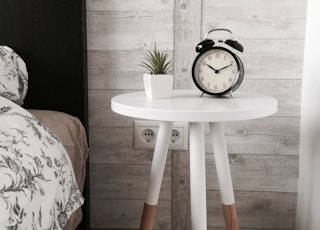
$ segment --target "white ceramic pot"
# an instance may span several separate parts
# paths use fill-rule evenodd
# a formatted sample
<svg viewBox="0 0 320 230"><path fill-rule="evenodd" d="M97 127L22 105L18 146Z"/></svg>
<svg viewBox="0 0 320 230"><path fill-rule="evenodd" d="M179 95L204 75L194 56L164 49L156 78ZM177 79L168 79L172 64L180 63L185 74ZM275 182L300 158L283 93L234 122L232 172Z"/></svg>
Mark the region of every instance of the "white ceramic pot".
<svg viewBox="0 0 320 230"><path fill-rule="evenodd" d="M154 75L145 73L143 76L144 86L146 94L147 97L155 99L169 98L172 96L173 88L173 75Z"/></svg>

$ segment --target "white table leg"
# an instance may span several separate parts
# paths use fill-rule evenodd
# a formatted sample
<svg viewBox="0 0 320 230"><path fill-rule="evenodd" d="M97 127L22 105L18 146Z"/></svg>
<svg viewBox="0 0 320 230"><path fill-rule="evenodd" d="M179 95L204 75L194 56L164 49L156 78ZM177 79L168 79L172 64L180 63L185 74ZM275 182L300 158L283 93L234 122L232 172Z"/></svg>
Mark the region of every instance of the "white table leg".
<svg viewBox="0 0 320 230"><path fill-rule="evenodd" d="M152 163L148 189L147 193L143 212L141 221L140 230L152 230L154 219L160 191L166 161L171 133L172 132L173 122L166 122L162 121L160 124L154 152Z"/></svg>
<svg viewBox="0 0 320 230"><path fill-rule="evenodd" d="M215 123L210 123L211 135L216 166L217 175L219 184L221 197L223 206L225 221L227 230L239 230L238 220L237 215L236 209L233 189L229 163L228 154L225 140L223 124L220 122L213 122Z"/></svg>
<svg viewBox="0 0 320 230"><path fill-rule="evenodd" d="M206 182L205 159L205 147L204 124L202 123L190 123L189 127L190 137L190 181L191 213L191 230L207 230L207 220L206 197Z"/></svg>

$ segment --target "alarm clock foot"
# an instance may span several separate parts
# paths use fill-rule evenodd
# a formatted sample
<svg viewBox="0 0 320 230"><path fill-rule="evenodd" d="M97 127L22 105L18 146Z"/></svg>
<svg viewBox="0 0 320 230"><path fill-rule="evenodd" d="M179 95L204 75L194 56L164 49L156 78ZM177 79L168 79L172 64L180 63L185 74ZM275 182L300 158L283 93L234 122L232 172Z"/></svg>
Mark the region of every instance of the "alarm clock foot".
<svg viewBox="0 0 320 230"><path fill-rule="evenodd" d="M232 90L231 92L230 90L229 95L232 99L233 97Z"/></svg>

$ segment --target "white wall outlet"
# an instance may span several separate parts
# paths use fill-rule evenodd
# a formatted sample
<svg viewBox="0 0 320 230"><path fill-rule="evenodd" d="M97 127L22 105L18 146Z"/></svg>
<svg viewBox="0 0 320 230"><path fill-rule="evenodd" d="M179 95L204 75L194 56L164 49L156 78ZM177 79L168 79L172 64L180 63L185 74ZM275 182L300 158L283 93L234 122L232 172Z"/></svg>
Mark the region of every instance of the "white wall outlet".
<svg viewBox="0 0 320 230"><path fill-rule="evenodd" d="M153 149L155 145L158 133L159 125L159 121L136 120L134 122L134 144L136 149ZM188 123L184 122L174 122L169 145L169 150L188 150Z"/></svg>
<svg viewBox="0 0 320 230"><path fill-rule="evenodd" d="M148 144L149 143L153 142L155 139L156 138L155 133L152 129L144 129L142 132L141 137L142 141Z"/></svg>

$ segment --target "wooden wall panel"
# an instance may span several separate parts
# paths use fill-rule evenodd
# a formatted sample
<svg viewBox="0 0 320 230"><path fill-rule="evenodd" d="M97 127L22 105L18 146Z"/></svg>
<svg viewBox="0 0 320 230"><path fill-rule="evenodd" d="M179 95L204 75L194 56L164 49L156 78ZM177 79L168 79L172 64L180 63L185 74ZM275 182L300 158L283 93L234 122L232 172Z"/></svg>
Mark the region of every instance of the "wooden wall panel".
<svg viewBox="0 0 320 230"><path fill-rule="evenodd" d="M290 39L286 38L282 39L245 39L239 36L239 41L244 47L244 53L240 55L244 64L245 68L245 78L248 79L301 79L302 77L303 50L304 46L304 39Z"/></svg>
<svg viewBox="0 0 320 230"><path fill-rule="evenodd" d="M226 123L225 126L225 131L227 142L228 152L231 153L259 154L286 155L298 155L299 139L299 129L300 125L299 118L291 117L290 118L284 117L270 117L261 119ZM207 151L212 153L211 146L207 144Z"/></svg>
<svg viewBox="0 0 320 230"><path fill-rule="evenodd" d="M195 50L195 45L200 41L201 27L201 20L202 0L184 1L186 0L177 0L175 3L175 10L174 53L174 87L179 89L192 88L191 69L193 61L196 55ZM184 151L174 151L173 156L173 190L172 229L179 230L183 230L190 229L191 226L188 220L190 220L190 204L189 200L190 192L189 193L190 184L187 178L189 177L189 161L188 152Z"/></svg>
<svg viewBox="0 0 320 230"><path fill-rule="evenodd" d="M201 18L202 0L187 1L183 0L175 1L174 42L174 75L175 77L174 82L175 88L189 88L193 87L191 76L191 70L192 64L196 55L195 50L195 46L199 43L201 31Z"/></svg>
<svg viewBox="0 0 320 230"><path fill-rule="evenodd" d="M108 89L112 90L119 89L126 89L143 90L142 74L144 70L140 65L140 64L144 57L145 51L139 50L134 50L130 51L89 51L89 63L88 70L90 79L89 80L89 87L92 89ZM169 56L173 58L173 52L169 50Z"/></svg>
<svg viewBox="0 0 320 230"><path fill-rule="evenodd" d="M247 121L224 123L239 215L240 228L246 230L286 230L294 228L298 166L300 118L300 102L306 8L306 0L238 0L223 1L213 0L179 1L167 0L87 0L89 96L89 113L91 160L91 227L98 229L137 229L139 225L146 185L153 151L134 149L133 141L133 118L124 117L111 112L110 101L112 97L119 94L143 89L142 78L143 69L139 65L145 50L153 48L156 41L158 49L168 49L174 61L175 88L193 88L190 71L195 52L194 47L206 34L209 29L223 27L231 29L245 47L245 51L241 56L245 66L245 78L239 90L270 95L279 99L279 111L272 117ZM189 160L187 151L170 151L154 229L169 230L190 230L189 179ZM207 126L206 140L207 174L208 230L222 230L224 226L212 150L212 146L208 143L209 135Z"/></svg>
<svg viewBox="0 0 320 230"><path fill-rule="evenodd" d="M298 161L298 156L285 156L263 155L232 154L231 154L229 156L232 177L234 189L238 191L256 191L279 192L297 192ZM207 190L219 190L216 174L215 166L212 154L207 154L207 162L206 166L207 170Z"/></svg>
<svg viewBox="0 0 320 230"><path fill-rule="evenodd" d="M262 0L245 0L239 1L235 0L225 1L220 1L203 0L203 19L202 30L204 35L211 27L223 27L230 28L241 40L246 39L304 39L306 11L306 1L296 0L270 0L266 1Z"/></svg>
<svg viewBox="0 0 320 230"><path fill-rule="evenodd" d="M301 80L290 79L245 79L242 84L239 88L239 90L244 91L269 95L277 98L279 104L278 111L274 116L280 117L278 116L289 117L300 117L300 104L301 98L300 100L301 90Z"/></svg>
<svg viewBox="0 0 320 230"><path fill-rule="evenodd" d="M136 0L132 1L124 0L87 0L87 10L92 11L150 11L172 11L174 3L174 1L170 0Z"/></svg>
<svg viewBox="0 0 320 230"><path fill-rule="evenodd" d="M145 11L98 11L90 12L87 12L87 32L92 36L88 36L88 50L130 50L153 49L155 41L159 48L164 49L173 50L173 13L170 11L151 11L153 12Z"/></svg>
<svg viewBox="0 0 320 230"><path fill-rule="evenodd" d="M145 197L147 189L149 175L150 173L150 165L140 164L136 164L96 164L94 168L91 170L92 174L91 177L92 181L91 188L92 189L91 196L93 198L116 199L138 199L143 200ZM167 167L165 170L159 199L168 201L172 200L171 183L172 185L172 172L171 167Z"/></svg>
<svg viewBox="0 0 320 230"><path fill-rule="evenodd" d="M243 192L237 191L235 195L239 220L240 229L267 229L271 230L280 229L287 229L294 230L294 218L291 217L295 215L296 203L296 193L262 192ZM208 226L213 227L224 227L223 213L221 209L220 196L218 191L207 191L208 200L207 204L208 212Z"/></svg>
<svg viewBox="0 0 320 230"><path fill-rule="evenodd" d="M92 199L91 204L95 208L91 210L91 228L102 229L139 229L140 220L144 203L144 200L134 200L130 199L126 200L116 199ZM158 205L156 220L155 218L154 230L166 230L171 229L171 213L167 211L171 209L171 201L160 201Z"/></svg>
<svg viewBox="0 0 320 230"><path fill-rule="evenodd" d="M269 192L235 191L235 197L236 201L240 227L241 230L294 230L294 218L296 211L296 200L297 194L295 193ZM207 190L207 208L208 230L224 230L225 228L223 216L222 207L220 200L220 195L219 191L213 190ZM187 215L184 222L180 225L188 227L184 229L190 229L190 219Z"/></svg>
<svg viewBox="0 0 320 230"><path fill-rule="evenodd" d="M225 123L228 147L230 155L230 162L236 195L236 201L238 208L239 223L242 229L260 228L271 229L293 229L294 225L298 171L299 138L300 120L300 101L304 38L306 1L293 0L269 1L258 0L252 1L247 0L241 1L232 0L227 2L203 0L202 35L212 27L225 27L231 29L243 44L245 52L241 55L245 66L245 78L239 90L270 95L276 97L279 101L279 110L273 117L255 120ZM214 200L221 200L215 192L218 188L211 154L209 154L207 163L208 181L208 193L215 197L208 197L208 204ZM221 223L208 220L208 225L213 228L224 226L221 215ZM215 203L213 217L220 217L219 205ZM212 146L208 145L206 147L208 153L212 153Z"/></svg>
<svg viewBox="0 0 320 230"><path fill-rule="evenodd" d="M113 96L131 91L143 89L142 80L143 69L139 66L144 54L144 50L153 48L156 42L158 49L168 49L171 55L173 54L173 38L174 30L173 26L174 8L173 1L155 0L151 1L143 0L132 1L116 0L87 0L87 9L88 53L89 95L89 122L91 134L90 141L91 201L91 228L98 229L104 229L127 228L138 229L145 196L152 157L152 150L135 150L133 144L133 123L134 119L121 116L112 112L110 106L110 101ZM172 189L172 153L168 157L159 203L158 213L154 229L171 229Z"/></svg>
<svg viewBox="0 0 320 230"><path fill-rule="evenodd" d="M189 161L190 159L188 151L174 151L173 158L173 189L172 187L173 195L172 193L173 199L172 203L173 207L172 213L173 221L172 223L173 227L172 229L179 230L186 230L191 228L191 224L190 221L191 217L190 208L190 182Z"/></svg>

